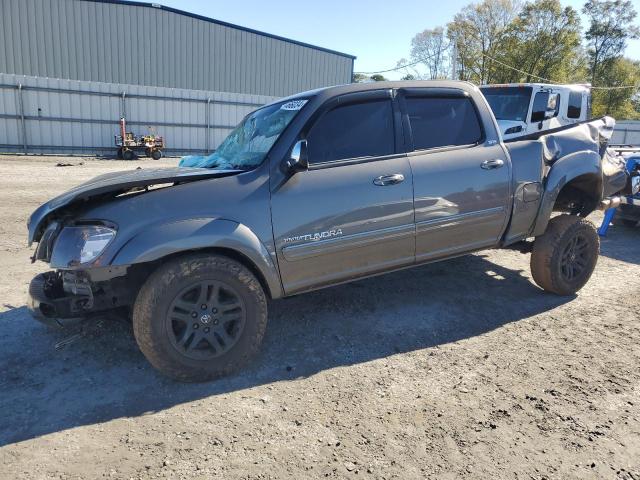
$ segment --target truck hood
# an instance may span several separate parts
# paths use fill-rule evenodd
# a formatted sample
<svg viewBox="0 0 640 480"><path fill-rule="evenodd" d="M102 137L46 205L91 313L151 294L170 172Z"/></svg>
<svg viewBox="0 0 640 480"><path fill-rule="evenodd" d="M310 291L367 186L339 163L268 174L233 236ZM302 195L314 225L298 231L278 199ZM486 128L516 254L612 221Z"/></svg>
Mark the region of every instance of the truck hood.
<svg viewBox="0 0 640 480"><path fill-rule="evenodd" d="M67 191L44 204L34 211L28 221L28 242L30 246L34 241L38 241L49 217L54 213L73 204L80 203L99 198L112 198L118 195L154 185L165 184L178 184L219 177L233 175L241 172L241 170L217 170L206 168L176 168L150 169L140 169L129 171L110 173L96 177Z"/></svg>
<svg viewBox="0 0 640 480"><path fill-rule="evenodd" d="M526 123L522 121L508 120L497 120L498 125L499 127L500 133L505 140L522 136L526 134ZM519 132L508 134L504 134L508 129L514 127L516 127L519 126L523 129Z"/></svg>

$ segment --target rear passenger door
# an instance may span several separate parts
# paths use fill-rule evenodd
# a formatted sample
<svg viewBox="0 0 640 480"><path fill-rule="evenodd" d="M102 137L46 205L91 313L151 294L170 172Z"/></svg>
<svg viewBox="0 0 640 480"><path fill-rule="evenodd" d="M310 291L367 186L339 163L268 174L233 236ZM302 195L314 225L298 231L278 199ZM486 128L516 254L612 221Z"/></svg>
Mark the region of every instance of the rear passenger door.
<svg viewBox="0 0 640 480"><path fill-rule="evenodd" d="M507 209L510 193L510 163L501 145L494 139L487 142L477 110L470 96L462 90L451 88L400 89L399 94L408 156L414 180L414 199L416 230L416 258L417 262L493 246L498 242L507 221Z"/></svg>

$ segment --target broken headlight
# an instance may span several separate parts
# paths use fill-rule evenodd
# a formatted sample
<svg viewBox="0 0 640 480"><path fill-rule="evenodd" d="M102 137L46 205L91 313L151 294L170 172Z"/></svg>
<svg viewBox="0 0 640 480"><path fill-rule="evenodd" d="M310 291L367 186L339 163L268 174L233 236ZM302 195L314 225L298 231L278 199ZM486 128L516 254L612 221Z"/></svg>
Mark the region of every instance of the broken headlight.
<svg viewBox="0 0 640 480"><path fill-rule="evenodd" d="M116 230L107 227L96 225L87 225L85 226L70 226L63 228L55 242L51 258L51 265L58 268L73 267L89 263L96 259L106 248L116 235Z"/></svg>

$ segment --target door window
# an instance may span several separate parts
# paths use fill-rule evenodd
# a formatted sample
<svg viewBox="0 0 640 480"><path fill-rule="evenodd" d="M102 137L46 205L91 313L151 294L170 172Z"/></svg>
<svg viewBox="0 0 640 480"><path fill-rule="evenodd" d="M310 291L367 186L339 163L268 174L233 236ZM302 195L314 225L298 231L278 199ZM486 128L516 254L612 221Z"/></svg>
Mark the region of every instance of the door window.
<svg viewBox="0 0 640 480"><path fill-rule="evenodd" d="M384 99L340 106L323 115L311 129L307 137L309 162L313 164L353 158L382 156L395 153L392 105L390 100Z"/></svg>
<svg viewBox="0 0 640 480"><path fill-rule="evenodd" d="M549 100L549 92L539 92L535 94L532 110L531 117L531 122L539 122L545 120L546 112Z"/></svg>
<svg viewBox="0 0 640 480"><path fill-rule="evenodd" d="M569 97L569 101L567 111L567 117L569 118L576 119L580 118L581 114L582 98L582 92L571 91Z"/></svg>
<svg viewBox="0 0 640 480"><path fill-rule="evenodd" d="M550 92L537 92L534 99L531 116L531 122L540 122L558 115L560 104L560 96L556 93L551 94Z"/></svg>
<svg viewBox="0 0 640 480"><path fill-rule="evenodd" d="M478 143L482 136L482 129L475 109L470 98L407 97L406 103L413 140L414 150L420 150L438 147L468 145Z"/></svg>

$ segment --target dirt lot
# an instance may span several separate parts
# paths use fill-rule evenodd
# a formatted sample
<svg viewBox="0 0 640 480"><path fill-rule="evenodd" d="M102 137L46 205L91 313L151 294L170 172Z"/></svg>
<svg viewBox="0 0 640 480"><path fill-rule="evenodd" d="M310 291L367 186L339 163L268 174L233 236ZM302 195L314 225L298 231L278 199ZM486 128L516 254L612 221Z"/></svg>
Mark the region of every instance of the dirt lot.
<svg viewBox="0 0 640 480"><path fill-rule="evenodd" d="M486 252L270 303L270 321L262 353L250 368L232 377L208 384L184 385L164 379L150 367L136 347L130 325L124 320L105 320L71 332L49 330L29 319L24 303L29 279L47 266L30 263L25 241L27 217L39 204L75 184L106 171L175 164L175 160L127 162L75 158L0 157L0 262L4 274L0 279L0 465L2 478L325 478L640 479L640 232L614 226L602 244L602 254L592 281L573 299L545 294L530 281L529 256L509 251ZM59 160L76 165L56 168Z"/></svg>

